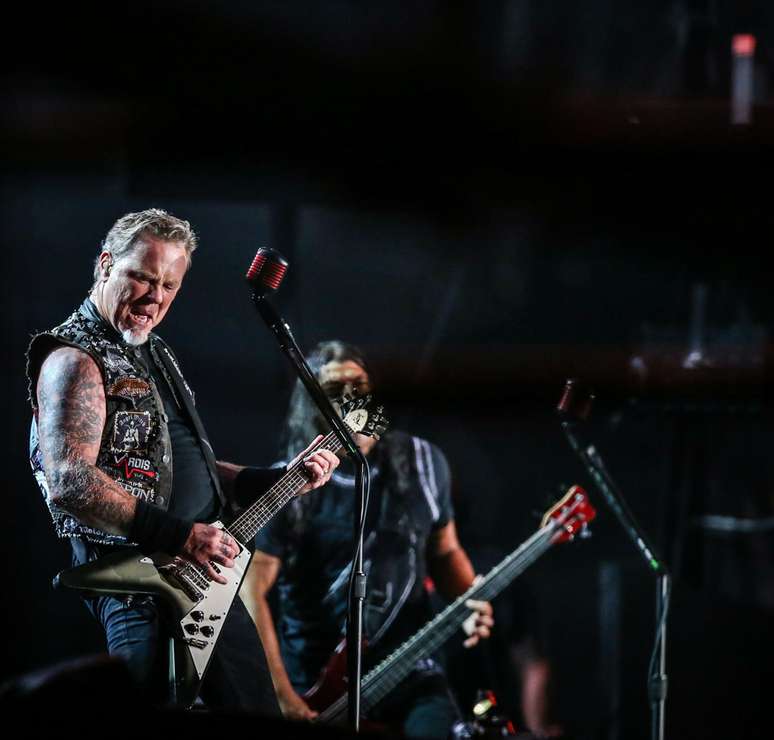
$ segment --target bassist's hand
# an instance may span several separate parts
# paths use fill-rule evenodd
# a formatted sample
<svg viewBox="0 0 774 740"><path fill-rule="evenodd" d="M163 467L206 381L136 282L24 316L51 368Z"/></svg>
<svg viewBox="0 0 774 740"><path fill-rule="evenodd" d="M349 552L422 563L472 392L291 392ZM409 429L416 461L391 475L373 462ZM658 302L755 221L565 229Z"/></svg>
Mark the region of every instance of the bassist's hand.
<svg viewBox="0 0 774 740"><path fill-rule="evenodd" d="M278 691L278 700L283 716L288 719L310 721L318 716L318 712L311 709L302 697L290 687L282 691Z"/></svg>
<svg viewBox="0 0 774 740"><path fill-rule="evenodd" d="M463 644L465 648L470 648L477 644L481 639L485 639L489 637L494 623L492 606L489 602L470 599L466 601L466 606L472 610L470 615L463 624L463 630L468 637Z"/></svg>
<svg viewBox="0 0 774 740"><path fill-rule="evenodd" d="M239 548L234 539L224 530L202 523L195 523L183 547L182 557L203 567L211 580L221 584L227 584L227 578L215 570L214 562L218 568L221 566L229 568L234 568L234 558L239 554Z"/></svg>

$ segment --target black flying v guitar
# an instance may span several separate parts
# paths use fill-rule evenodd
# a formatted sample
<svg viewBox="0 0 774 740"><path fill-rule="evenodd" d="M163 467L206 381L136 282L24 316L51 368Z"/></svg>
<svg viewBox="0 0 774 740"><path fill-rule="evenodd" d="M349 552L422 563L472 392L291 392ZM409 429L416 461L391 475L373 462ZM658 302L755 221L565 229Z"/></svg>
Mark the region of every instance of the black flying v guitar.
<svg viewBox="0 0 774 740"><path fill-rule="evenodd" d="M225 530L235 539L240 549L233 568L221 568L213 564L228 581L224 585L210 580L202 567L188 561L162 553L145 553L137 547L129 547L80 566L61 572L55 579L55 586L74 589L91 594L150 594L159 597L171 615L177 644L175 702L189 707L196 699L217 642L221 628L241 585L252 555L246 545L308 482L302 460L284 474L268 491L227 526L217 520L210 525ZM381 406L373 408L372 396L343 398L339 404L340 414L351 431L378 438L386 429L388 424ZM328 433L310 453L323 449L338 453L342 446L333 433Z"/></svg>

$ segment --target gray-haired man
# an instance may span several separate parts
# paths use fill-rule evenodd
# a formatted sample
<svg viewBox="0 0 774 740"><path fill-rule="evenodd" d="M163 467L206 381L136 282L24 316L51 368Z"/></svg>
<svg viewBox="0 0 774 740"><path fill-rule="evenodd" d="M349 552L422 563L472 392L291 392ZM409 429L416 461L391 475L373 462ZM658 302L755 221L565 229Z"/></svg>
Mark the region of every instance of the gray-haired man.
<svg viewBox="0 0 774 740"><path fill-rule="evenodd" d="M27 357L33 418L30 461L60 537L69 537L78 564L130 543L184 558L206 569L211 579L223 583L226 578L212 566L233 567L238 548L228 534L208 524L229 504L242 504L275 481L278 473L216 461L195 406L193 395L170 348L153 331L165 316L180 289L198 241L189 223L156 208L122 216L110 230L96 261L92 291L80 308L58 327L33 337ZM212 707L277 713L277 706L260 643L238 598L225 623L201 694ZM132 672L154 702L164 700L164 628L156 601L147 597L122 599L106 596L86 601L105 629L109 651L126 659ZM339 461L330 452L313 453L306 464L310 490L324 484Z"/></svg>

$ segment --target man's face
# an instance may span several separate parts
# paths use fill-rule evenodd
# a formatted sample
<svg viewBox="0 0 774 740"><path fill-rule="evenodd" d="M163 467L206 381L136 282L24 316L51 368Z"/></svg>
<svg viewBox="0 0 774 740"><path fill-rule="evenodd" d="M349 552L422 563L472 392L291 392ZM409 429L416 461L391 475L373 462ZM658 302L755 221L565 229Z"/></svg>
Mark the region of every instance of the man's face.
<svg viewBox="0 0 774 740"><path fill-rule="evenodd" d="M344 394L360 396L365 395L370 392L371 387L368 375L362 367L352 360L347 360L343 362L331 361L322 367L319 374L321 386L330 398L335 398Z"/></svg>
<svg viewBox="0 0 774 740"><path fill-rule="evenodd" d="M331 361L322 367L319 375L321 386L329 398L337 398L344 394L350 395L361 396L368 394L371 389L370 379L366 371L354 361L348 360L343 362ZM356 432L354 439L363 454L367 455L376 443L376 439Z"/></svg>
<svg viewBox="0 0 774 740"><path fill-rule="evenodd" d="M112 263L107 278L96 290L101 312L122 335L126 342L133 345L143 344L151 331L162 321L177 294L188 266L185 247L181 242L167 242L146 236L131 252ZM101 258L103 269L110 263L110 257L104 253Z"/></svg>

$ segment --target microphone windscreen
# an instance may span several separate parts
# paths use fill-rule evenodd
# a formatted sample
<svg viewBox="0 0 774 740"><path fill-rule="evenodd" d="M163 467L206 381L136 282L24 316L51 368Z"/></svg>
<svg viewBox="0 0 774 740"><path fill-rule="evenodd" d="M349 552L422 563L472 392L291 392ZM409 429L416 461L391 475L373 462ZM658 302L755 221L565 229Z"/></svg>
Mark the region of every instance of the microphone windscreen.
<svg viewBox="0 0 774 740"><path fill-rule="evenodd" d="M595 397L593 392L576 379L567 379L561 398L557 406L557 411L561 417L573 420L585 421L588 417Z"/></svg>
<svg viewBox="0 0 774 740"><path fill-rule="evenodd" d="M261 294L276 291L279 287L287 271L288 263L277 250L267 248L259 248L246 274L246 279L255 290Z"/></svg>

